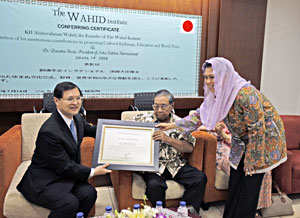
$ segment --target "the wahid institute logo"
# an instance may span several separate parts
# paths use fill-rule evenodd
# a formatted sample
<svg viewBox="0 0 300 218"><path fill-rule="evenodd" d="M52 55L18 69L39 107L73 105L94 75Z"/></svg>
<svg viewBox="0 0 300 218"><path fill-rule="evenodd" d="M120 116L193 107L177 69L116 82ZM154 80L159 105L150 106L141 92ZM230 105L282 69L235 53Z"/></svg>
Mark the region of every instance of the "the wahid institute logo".
<svg viewBox="0 0 300 218"><path fill-rule="evenodd" d="M180 32L183 33L194 34L195 30L196 26L195 28L195 20L191 19L181 19L181 28Z"/></svg>

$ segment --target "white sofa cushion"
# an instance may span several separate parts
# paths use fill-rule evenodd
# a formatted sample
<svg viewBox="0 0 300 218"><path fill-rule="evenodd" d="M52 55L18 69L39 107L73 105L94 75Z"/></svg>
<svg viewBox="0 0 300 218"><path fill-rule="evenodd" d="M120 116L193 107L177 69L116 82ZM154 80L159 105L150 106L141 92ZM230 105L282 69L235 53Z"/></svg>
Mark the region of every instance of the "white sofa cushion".
<svg viewBox="0 0 300 218"><path fill-rule="evenodd" d="M144 114L148 112L153 112L151 111L125 111L121 113L121 120L124 121L132 121L135 116L139 114L143 114L142 113Z"/></svg>
<svg viewBox="0 0 300 218"><path fill-rule="evenodd" d="M229 179L229 175L227 175L224 171L217 169L216 169L215 186L216 189L221 190L226 190L228 189Z"/></svg>
<svg viewBox="0 0 300 218"><path fill-rule="evenodd" d="M132 197L135 199L143 199L144 193L145 195L146 185L142 177L139 175L133 172L132 194ZM185 190L184 191L184 187L178 183L172 180L168 180L166 181L168 188L166 192L166 199L175 199L182 198L183 195Z"/></svg>
<svg viewBox="0 0 300 218"><path fill-rule="evenodd" d="M18 167L10 185L9 188L5 197L3 211L5 217L10 218L16 218L20 217L25 218L41 218L46 217L50 214L50 210L41 207L31 203L25 199L23 195L16 189L17 184L18 185L31 162L30 160L26 161L23 161Z"/></svg>
<svg viewBox="0 0 300 218"><path fill-rule="evenodd" d="M34 150L36 146L35 145L36 139L40 128L43 123L50 117L51 113L26 113L22 115L21 123L22 135L22 161L24 161L31 160Z"/></svg>

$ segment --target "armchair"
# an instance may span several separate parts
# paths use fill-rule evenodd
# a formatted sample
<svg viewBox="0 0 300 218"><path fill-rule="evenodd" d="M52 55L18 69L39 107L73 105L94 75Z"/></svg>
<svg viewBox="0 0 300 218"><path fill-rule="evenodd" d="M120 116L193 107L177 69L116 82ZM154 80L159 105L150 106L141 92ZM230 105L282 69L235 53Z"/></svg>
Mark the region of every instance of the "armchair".
<svg viewBox="0 0 300 218"><path fill-rule="evenodd" d="M18 184L30 163L35 147L35 141L40 127L43 123L50 115L50 113L35 113L31 114L23 114L22 117L21 125L15 125L0 137L0 218L28 217L33 218L47 217L50 211L46 209L30 203L23 196L16 188L17 184ZM85 137L81 145L81 159L82 165L91 166L94 146L94 139L90 137ZM94 215L95 209L94 207L90 214L90 215ZM89 181L94 184L93 180Z"/></svg>
<svg viewBox="0 0 300 218"><path fill-rule="evenodd" d="M286 137L287 149L287 161L276 168L272 172L273 178L276 182L280 188L282 192L289 194L294 193L300 193L300 115L281 115L284 125Z"/></svg>
<svg viewBox="0 0 300 218"><path fill-rule="evenodd" d="M228 182L229 178L223 171L216 169L216 158L217 144L216 137L212 135L205 131L196 131L191 134L197 139L197 143L203 141L204 151L202 159L203 163L203 172L207 175L207 180L206 189L204 195L203 202L207 204L206 206L210 206L208 203L217 201L226 200L228 195ZM189 115L195 113L195 110L190 110Z"/></svg>
<svg viewBox="0 0 300 218"><path fill-rule="evenodd" d="M221 191L216 189L215 186L216 158L216 150L217 142L215 137L205 132L198 131L193 133L193 136L197 139L195 147L192 153L188 156L188 160L191 165L206 173L208 179L204 196L203 201L207 203L226 199L227 195L227 191ZM114 189L119 207L119 209L124 209L132 206L137 203L142 203L146 187L143 178L131 171L113 171L111 174L111 179ZM168 187L166 194L166 207L177 207L184 191L184 187L173 181L167 181ZM147 111L127 111L122 113L121 118L123 120L129 120L140 113L147 113ZM148 200L146 204L151 204Z"/></svg>

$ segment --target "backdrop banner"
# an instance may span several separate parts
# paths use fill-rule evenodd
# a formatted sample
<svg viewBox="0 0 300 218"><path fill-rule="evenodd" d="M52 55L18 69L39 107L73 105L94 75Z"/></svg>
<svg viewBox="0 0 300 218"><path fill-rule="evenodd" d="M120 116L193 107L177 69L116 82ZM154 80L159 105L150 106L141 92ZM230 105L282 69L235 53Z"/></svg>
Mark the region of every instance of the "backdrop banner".
<svg viewBox="0 0 300 218"><path fill-rule="evenodd" d="M162 88L169 89L176 96L181 97L198 96L202 16L125 9L109 8L51 2L23 0L0 0L0 91L0 98L42 98L43 93L52 91L57 83L61 81L71 81L77 84L82 90L85 97L112 98L133 97L134 92L152 92Z"/></svg>

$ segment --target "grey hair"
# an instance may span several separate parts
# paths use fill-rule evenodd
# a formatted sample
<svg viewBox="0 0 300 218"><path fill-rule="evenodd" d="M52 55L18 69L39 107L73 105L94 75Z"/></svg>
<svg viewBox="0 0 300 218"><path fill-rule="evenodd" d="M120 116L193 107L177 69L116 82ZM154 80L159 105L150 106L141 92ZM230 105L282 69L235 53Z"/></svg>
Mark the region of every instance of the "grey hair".
<svg viewBox="0 0 300 218"><path fill-rule="evenodd" d="M169 100L169 104L172 104L174 102L174 98L173 94L168 91L169 90L163 89L158 91L157 91L154 96L154 99L159 96L167 96L168 100Z"/></svg>

